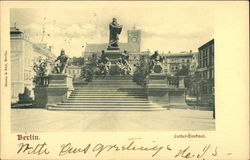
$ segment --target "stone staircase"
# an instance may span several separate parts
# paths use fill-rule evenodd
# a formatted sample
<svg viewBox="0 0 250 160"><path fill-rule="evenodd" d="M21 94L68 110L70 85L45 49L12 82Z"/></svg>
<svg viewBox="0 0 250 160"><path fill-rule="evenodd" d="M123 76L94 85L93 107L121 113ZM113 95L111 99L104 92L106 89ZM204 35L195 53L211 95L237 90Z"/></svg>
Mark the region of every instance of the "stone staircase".
<svg viewBox="0 0 250 160"><path fill-rule="evenodd" d="M93 81L85 85L79 85L75 86L75 90L72 92L67 100L58 104L55 106L48 106L48 110L68 110L97 111L154 111L165 110L162 107L149 101L147 97L146 90L132 81L132 77L128 76L103 76L99 77L95 77Z"/></svg>

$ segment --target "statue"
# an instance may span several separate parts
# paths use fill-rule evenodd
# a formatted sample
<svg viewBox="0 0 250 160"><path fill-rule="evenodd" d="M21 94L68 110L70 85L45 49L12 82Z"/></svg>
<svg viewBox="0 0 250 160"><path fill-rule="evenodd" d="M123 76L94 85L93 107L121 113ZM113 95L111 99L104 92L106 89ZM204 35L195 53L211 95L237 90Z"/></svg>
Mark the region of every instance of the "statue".
<svg viewBox="0 0 250 160"><path fill-rule="evenodd" d="M25 85L24 91L23 95L21 92L19 95L19 99L18 103L22 103L20 104L27 103L32 103L31 92Z"/></svg>
<svg viewBox="0 0 250 160"><path fill-rule="evenodd" d="M159 55L158 51L153 52L155 53L149 58L151 59L150 64L150 72L153 73L161 73L163 70L163 64L162 66L163 61L163 57Z"/></svg>
<svg viewBox="0 0 250 160"><path fill-rule="evenodd" d="M102 75L108 75L110 71L111 65L111 63L108 57L104 57L103 59L99 59L97 66L99 70L99 74Z"/></svg>
<svg viewBox="0 0 250 160"><path fill-rule="evenodd" d="M65 73L65 70L67 66L67 62L69 58L68 57L65 53L64 49L61 50L61 55L57 57L57 59L55 61L55 65L54 70L55 68L55 73Z"/></svg>
<svg viewBox="0 0 250 160"><path fill-rule="evenodd" d="M124 75L128 75L131 74L131 70L132 70L130 65L128 61L127 62L126 57L121 57L123 58L119 58L116 64L116 65L119 69L120 74Z"/></svg>
<svg viewBox="0 0 250 160"><path fill-rule="evenodd" d="M109 45L108 49L113 48L118 48L119 46L119 34L121 33L122 29L123 26L118 24L117 21L116 17L115 19L114 17L113 20L109 25L110 34L109 39Z"/></svg>

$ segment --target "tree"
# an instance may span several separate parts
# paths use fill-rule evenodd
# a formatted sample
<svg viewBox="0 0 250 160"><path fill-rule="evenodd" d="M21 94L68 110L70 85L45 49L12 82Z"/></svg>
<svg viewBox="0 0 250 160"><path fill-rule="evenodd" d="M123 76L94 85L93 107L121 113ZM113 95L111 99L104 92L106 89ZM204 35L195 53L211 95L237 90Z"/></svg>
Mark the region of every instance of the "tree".
<svg viewBox="0 0 250 160"><path fill-rule="evenodd" d="M79 77L84 78L85 78L85 81L90 82L92 81L93 77L96 73L98 69L97 62L98 64L98 58L96 54L93 54L89 61L89 62L84 64L81 70L81 76Z"/></svg>
<svg viewBox="0 0 250 160"><path fill-rule="evenodd" d="M149 63L148 64L145 57L140 57L140 61L138 65L136 66L133 76L133 81L140 85L146 85L146 79L150 72Z"/></svg>
<svg viewBox="0 0 250 160"><path fill-rule="evenodd" d="M187 76L188 75L190 70L188 65L182 65L182 68L178 70L177 71L175 75L178 76Z"/></svg>

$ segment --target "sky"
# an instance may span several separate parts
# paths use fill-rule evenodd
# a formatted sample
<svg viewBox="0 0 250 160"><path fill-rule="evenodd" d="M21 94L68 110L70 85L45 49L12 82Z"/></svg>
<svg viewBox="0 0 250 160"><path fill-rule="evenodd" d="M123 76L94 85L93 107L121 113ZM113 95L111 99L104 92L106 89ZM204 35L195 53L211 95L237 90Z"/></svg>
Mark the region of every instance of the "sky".
<svg viewBox="0 0 250 160"><path fill-rule="evenodd" d="M135 5L132 3L109 5L108 2L96 5L95 2L91 3L80 3L77 7L57 6L51 6L43 8L14 8L10 10L10 25L13 26L16 22L16 27L23 31L28 36L30 41L37 43L46 43L53 46L53 52L58 56L62 47L70 57L77 56L77 57L81 56L87 43L108 43L109 35L109 31L108 26L114 16L117 18L119 24L123 25L123 29L120 38L120 42L127 42L127 30L131 29L134 26L142 31L141 50L144 51L148 50L152 51L157 50L161 53L170 51L173 53L178 53L184 51L196 51L203 44L214 38L214 27L213 18L214 20L213 10L209 7L197 5L171 5L162 3L160 4L149 4L145 1Z"/></svg>

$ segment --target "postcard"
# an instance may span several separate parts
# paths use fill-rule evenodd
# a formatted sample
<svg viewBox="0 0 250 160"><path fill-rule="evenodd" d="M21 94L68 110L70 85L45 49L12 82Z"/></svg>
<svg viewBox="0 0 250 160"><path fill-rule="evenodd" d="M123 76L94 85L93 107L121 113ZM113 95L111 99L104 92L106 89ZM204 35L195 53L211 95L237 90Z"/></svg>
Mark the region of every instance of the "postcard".
<svg viewBox="0 0 250 160"><path fill-rule="evenodd" d="M118 159L131 160L139 159L143 160L190 159L204 160L215 159L249 159L249 46L249 7L246 1L130 1L1 1L1 97L1 159L5 160L36 159L75 159L84 160L91 159L114 160Z"/></svg>

